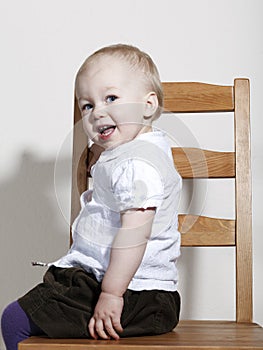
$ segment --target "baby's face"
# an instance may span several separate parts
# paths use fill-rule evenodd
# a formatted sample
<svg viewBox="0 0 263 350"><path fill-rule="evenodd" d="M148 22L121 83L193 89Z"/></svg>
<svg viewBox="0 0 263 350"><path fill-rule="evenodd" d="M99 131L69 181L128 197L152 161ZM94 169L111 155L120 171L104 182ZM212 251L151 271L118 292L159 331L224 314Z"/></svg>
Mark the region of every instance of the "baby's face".
<svg viewBox="0 0 263 350"><path fill-rule="evenodd" d="M76 83L76 95L79 107L82 115L84 128L90 139L106 149L111 148L134 139L137 135L150 130L150 118L144 118L147 114L147 97L150 91L143 79L143 74L130 67L128 63L123 60L107 56L101 56L94 62L88 64L78 77Z"/></svg>

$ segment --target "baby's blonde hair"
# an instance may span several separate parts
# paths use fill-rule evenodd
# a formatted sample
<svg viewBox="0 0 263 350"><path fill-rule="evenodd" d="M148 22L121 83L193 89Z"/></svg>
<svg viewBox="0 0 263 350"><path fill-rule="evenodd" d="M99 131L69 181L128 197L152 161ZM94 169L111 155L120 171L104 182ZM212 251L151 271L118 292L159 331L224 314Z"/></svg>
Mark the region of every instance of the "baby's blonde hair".
<svg viewBox="0 0 263 350"><path fill-rule="evenodd" d="M88 64L92 62L97 58L101 56L107 55L114 56L121 59L125 60L130 66L141 71L144 75L152 91L155 92L157 97L159 106L152 119L153 120L157 119L160 115L162 111L163 103L163 94L162 85L160 79L159 73L157 68L151 57L146 53L134 46L125 44L117 44L113 45L107 46L96 51L87 58L82 65L79 70L77 76L84 70Z"/></svg>

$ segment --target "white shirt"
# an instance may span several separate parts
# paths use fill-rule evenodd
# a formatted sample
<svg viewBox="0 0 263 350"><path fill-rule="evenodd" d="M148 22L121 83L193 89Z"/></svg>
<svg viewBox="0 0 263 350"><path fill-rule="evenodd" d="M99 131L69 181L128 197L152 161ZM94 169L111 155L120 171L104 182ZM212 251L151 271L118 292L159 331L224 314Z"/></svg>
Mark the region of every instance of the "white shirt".
<svg viewBox="0 0 263 350"><path fill-rule="evenodd" d="M92 168L93 190L85 191L81 196L81 212L72 225L73 243L67 255L52 264L59 267L74 267L79 266L94 274L98 281L102 280L109 263L111 247L112 242L120 227L120 213L128 209L139 208L156 207L156 211L152 226L152 230L143 259L128 288L132 290L150 290L155 289L173 291L177 289L178 277L176 262L180 254L180 235L177 229L178 225L178 206L182 183L181 178L174 167L171 151L163 133L159 131L156 131L139 135L136 139L112 149L104 151L97 162Z"/></svg>

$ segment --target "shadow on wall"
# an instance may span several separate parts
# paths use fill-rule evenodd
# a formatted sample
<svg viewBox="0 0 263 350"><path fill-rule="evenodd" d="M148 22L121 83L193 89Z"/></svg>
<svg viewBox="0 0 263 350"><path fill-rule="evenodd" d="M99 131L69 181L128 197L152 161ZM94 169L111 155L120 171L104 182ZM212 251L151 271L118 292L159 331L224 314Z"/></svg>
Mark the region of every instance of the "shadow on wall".
<svg viewBox="0 0 263 350"><path fill-rule="evenodd" d="M0 184L0 196L1 206L0 215L1 287L1 309L9 302L21 295L41 280L45 269L37 267L31 267L31 261L39 260L46 261L51 261L66 253L69 246L69 227L67 221L62 215L58 206L54 186L54 169L55 159L46 160L40 159L34 154L24 152L21 157L17 170L10 178ZM60 172L62 179L58 179L68 190L70 187L70 175L68 171L71 160L65 159L59 163L62 170L63 166L66 172ZM68 201L70 201L70 190L68 191Z"/></svg>

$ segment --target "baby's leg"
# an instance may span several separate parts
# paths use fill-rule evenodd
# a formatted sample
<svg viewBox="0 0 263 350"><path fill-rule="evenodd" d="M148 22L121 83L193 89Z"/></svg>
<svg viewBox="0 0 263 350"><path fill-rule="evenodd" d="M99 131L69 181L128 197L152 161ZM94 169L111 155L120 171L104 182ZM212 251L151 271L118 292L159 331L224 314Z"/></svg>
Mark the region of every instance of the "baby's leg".
<svg viewBox="0 0 263 350"><path fill-rule="evenodd" d="M42 330L39 328L30 320L17 301L15 301L7 306L2 315L1 324L3 338L6 346L6 350L17 350L18 346L17 344L21 341L33 335L43 334Z"/></svg>

